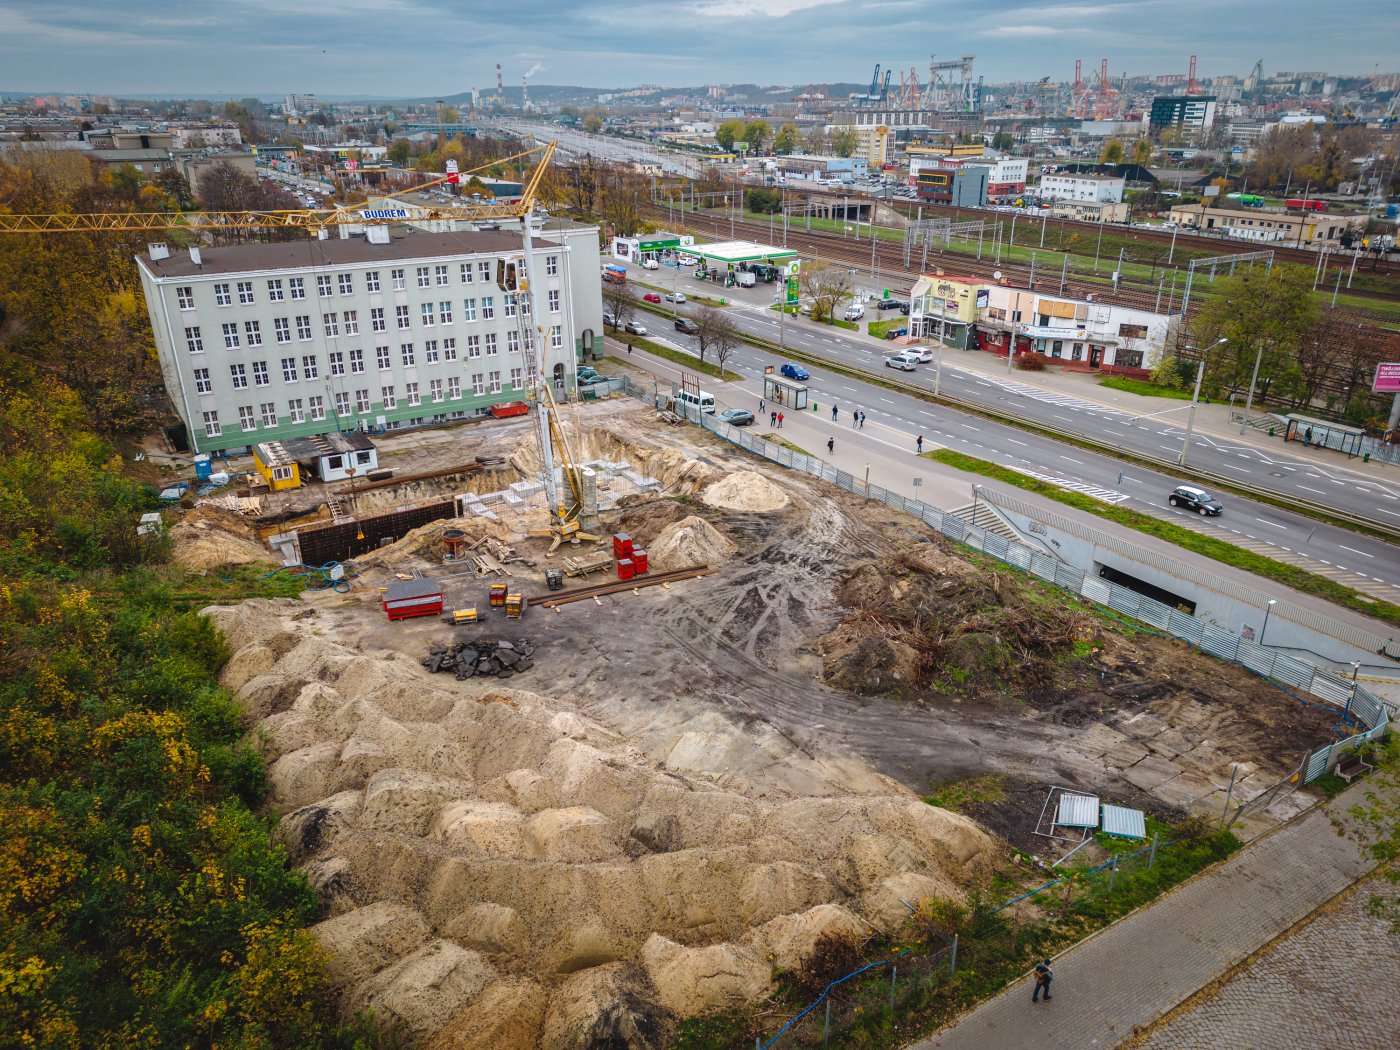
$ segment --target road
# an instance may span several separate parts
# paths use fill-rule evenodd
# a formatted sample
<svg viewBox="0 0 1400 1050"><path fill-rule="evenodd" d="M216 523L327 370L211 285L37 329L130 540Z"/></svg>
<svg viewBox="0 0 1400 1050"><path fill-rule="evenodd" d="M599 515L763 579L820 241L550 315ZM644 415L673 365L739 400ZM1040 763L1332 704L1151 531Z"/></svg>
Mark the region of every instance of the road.
<svg viewBox="0 0 1400 1050"><path fill-rule="evenodd" d="M537 124L511 120L494 123L500 129L521 134L533 135L538 142L558 141L557 151L566 158L589 155L602 160L640 163L660 166L665 173L693 177L697 176L703 164L703 159L689 153L648 146L628 139L594 134L553 124Z"/></svg>
<svg viewBox="0 0 1400 1050"><path fill-rule="evenodd" d="M1029 473L1063 487L1131 508L1324 575L1372 596L1400 604L1400 549L1389 543L1316 521L1301 514L1233 496L1225 497L1226 513L1209 519L1166 505L1168 492L1191 474L1152 470L1071 446L1057 440L811 366L810 396L825 409L834 402L846 423L853 407L866 412L868 429L909 448L921 434L927 449L942 446ZM1123 410L1039 386L1025 372L1009 378L980 354L947 350L942 369L941 390L1002 412L1115 443L1128 451L1173 459L1182 449L1185 406L1155 418L1137 418ZM1360 514L1400 523L1400 486L1328 466L1269 447L1269 451L1198 431L1193 437L1187 462L1286 495L1292 493ZM791 318L782 322L784 344L834 361L879 368L886 344L840 329ZM744 332L778 341L780 317L768 309L773 287L764 284L754 289L726 289L735 319ZM764 367L779 363L773 355L744 344L726 365L744 375L756 403ZM714 295L715 287L669 271L630 270L637 283ZM663 343L694 353L693 338L668 328L665 319L639 315ZM914 371L890 374L933 391L936 368L932 363Z"/></svg>

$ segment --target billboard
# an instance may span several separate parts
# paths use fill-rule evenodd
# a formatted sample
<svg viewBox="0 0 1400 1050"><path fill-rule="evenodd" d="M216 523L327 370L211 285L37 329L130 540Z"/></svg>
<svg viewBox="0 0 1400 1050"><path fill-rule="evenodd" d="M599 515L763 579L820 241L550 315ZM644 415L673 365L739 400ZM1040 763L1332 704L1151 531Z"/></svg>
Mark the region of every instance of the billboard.
<svg viewBox="0 0 1400 1050"><path fill-rule="evenodd" d="M1372 392L1383 393L1391 392L1400 393L1400 363L1381 363L1376 366L1376 373Z"/></svg>
<svg viewBox="0 0 1400 1050"><path fill-rule="evenodd" d="M797 303L799 299L800 260L793 260L788 263L786 279L786 301L789 305Z"/></svg>

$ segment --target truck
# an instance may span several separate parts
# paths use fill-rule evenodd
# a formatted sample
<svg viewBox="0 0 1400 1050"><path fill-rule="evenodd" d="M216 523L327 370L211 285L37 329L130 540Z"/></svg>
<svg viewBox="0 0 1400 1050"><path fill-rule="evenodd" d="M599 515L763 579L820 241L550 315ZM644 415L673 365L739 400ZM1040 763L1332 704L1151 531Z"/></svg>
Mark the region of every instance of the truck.
<svg viewBox="0 0 1400 1050"><path fill-rule="evenodd" d="M755 287L756 283L756 275L750 271L741 271L735 273L735 283L741 287Z"/></svg>
<svg viewBox="0 0 1400 1050"><path fill-rule="evenodd" d="M1296 210L1320 212L1324 212L1328 210L1328 205L1327 201L1307 199L1287 199L1285 203L1286 208L1290 210Z"/></svg>
<svg viewBox="0 0 1400 1050"><path fill-rule="evenodd" d="M602 281L609 283L625 283L627 278L627 272L624 266L613 265L607 265L602 270Z"/></svg>

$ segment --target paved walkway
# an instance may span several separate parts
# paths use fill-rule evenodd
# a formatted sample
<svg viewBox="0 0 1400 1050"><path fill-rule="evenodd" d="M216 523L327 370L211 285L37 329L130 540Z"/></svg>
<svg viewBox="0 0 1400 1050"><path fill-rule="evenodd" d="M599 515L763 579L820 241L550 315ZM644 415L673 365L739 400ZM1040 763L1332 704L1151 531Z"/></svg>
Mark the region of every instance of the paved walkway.
<svg viewBox="0 0 1400 1050"><path fill-rule="evenodd" d="M1346 812L1362 799L1368 785L1362 782L1338 797L1330 806L1314 808L1294 822L1244 848L1224 864L1056 959L1053 1002L1031 1004L1031 979L1022 979L951 1027L915 1045L916 1050L987 1050L1000 1047L1045 1050L1105 1050L1122 1044L1347 889L1371 868L1371 859L1349 834L1338 833L1333 818L1346 827ZM1297 1045L1291 1038L1281 1043L1222 1040L1211 1045L1251 1046ZM1373 950L1394 952L1394 940L1379 939ZM1383 1038L1373 1046L1396 1045ZM1258 1004L1257 1011L1270 1010L1268 1003Z"/></svg>

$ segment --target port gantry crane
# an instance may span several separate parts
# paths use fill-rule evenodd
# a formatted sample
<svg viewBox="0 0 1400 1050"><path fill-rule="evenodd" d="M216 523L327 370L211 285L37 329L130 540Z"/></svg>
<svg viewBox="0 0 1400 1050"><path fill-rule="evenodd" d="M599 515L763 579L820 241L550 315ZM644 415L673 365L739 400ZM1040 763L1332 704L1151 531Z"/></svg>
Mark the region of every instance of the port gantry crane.
<svg viewBox="0 0 1400 1050"><path fill-rule="evenodd" d="M454 184L487 167L540 155L517 201L475 201L452 207L405 206L388 194L356 204L317 209L22 214L0 210L0 235L43 235L70 232L181 231L199 236L232 230L299 229L316 238L333 226L378 226L407 221L520 221L524 275L514 263L498 265L497 282L502 290L517 297L517 317L529 399L534 402L536 439L539 445L549 518L546 534L554 536L556 548L561 542L597 538L582 531L580 518L586 510L583 487L583 470L573 455L562 426L548 376L543 373L537 348L544 348L547 334L533 306L529 290L536 286L536 267L530 220L540 185L558 144L553 141L459 173L454 172L412 187L417 190L444 183ZM570 495L566 501L554 476L558 464Z"/></svg>

